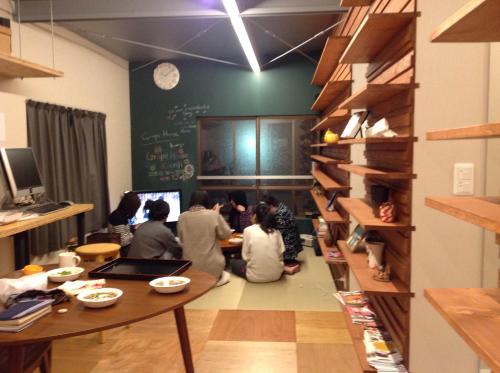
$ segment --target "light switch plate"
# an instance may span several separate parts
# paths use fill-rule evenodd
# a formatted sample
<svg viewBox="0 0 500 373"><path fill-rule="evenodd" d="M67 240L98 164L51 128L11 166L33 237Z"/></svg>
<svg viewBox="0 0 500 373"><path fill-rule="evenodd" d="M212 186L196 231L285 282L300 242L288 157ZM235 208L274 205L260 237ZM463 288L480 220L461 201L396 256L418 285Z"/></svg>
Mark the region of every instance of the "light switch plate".
<svg viewBox="0 0 500 373"><path fill-rule="evenodd" d="M454 166L454 173L453 194L458 195L473 195L474 191L474 163L456 163Z"/></svg>

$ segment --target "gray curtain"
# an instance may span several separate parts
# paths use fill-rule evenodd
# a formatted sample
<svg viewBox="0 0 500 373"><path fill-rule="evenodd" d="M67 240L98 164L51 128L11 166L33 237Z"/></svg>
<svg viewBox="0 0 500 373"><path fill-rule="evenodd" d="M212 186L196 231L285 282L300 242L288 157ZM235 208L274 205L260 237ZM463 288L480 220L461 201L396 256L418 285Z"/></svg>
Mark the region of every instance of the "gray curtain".
<svg viewBox="0 0 500 373"><path fill-rule="evenodd" d="M105 126L105 115L103 114L32 101L27 101L28 142L35 154L46 191L47 198L57 202L69 200L79 203L94 203L94 210L85 214L85 226L87 231L97 230L107 225L107 218L109 211L109 198L107 178L107 160ZM76 219L69 218L31 231L29 243L32 255L39 255L63 248L69 239L76 236Z"/></svg>

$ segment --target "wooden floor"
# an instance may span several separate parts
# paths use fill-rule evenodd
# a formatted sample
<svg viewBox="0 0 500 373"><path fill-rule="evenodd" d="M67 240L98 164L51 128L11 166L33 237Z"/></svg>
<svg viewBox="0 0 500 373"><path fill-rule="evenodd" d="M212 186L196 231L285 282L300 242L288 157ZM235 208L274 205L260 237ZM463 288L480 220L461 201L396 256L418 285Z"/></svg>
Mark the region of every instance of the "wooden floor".
<svg viewBox="0 0 500 373"><path fill-rule="evenodd" d="M342 314L337 312L237 310L193 310L186 311L196 373L288 373L301 372L358 373L360 369ZM105 344L99 344L97 334L55 341L53 357L53 373L76 373L183 372L182 360L173 315L170 313L132 325L129 329L121 328L107 332Z"/></svg>

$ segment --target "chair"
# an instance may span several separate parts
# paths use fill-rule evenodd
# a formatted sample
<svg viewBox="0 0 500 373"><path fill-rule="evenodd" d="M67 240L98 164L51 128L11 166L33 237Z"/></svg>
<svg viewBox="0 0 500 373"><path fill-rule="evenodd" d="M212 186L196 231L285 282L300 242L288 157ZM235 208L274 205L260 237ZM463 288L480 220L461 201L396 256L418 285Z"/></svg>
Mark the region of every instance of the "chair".
<svg viewBox="0 0 500 373"><path fill-rule="evenodd" d="M51 358L52 346L51 342L40 342L31 344L21 347L22 353L12 358L9 354L10 347L4 347L0 348L0 367L8 367L8 371L13 371L17 373L31 373L38 369L39 369L40 373L51 373Z"/></svg>

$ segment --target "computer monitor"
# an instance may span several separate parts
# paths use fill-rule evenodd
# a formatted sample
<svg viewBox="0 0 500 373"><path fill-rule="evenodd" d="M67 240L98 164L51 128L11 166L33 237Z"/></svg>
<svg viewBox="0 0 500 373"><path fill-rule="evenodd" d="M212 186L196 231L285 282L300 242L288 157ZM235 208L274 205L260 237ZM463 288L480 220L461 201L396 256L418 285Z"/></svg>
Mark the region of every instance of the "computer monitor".
<svg viewBox="0 0 500 373"><path fill-rule="evenodd" d="M14 199L21 197L43 193L46 191L42 183L41 178L35 157L31 148L0 148L0 154L4 170L12 195Z"/></svg>
<svg viewBox="0 0 500 373"><path fill-rule="evenodd" d="M167 223L175 223L178 221L181 211L181 190L165 190L163 191L135 191L141 201L141 204L135 216L129 220L129 224L134 225L138 224L143 223L148 220L148 215L144 208L146 201L149 200L156 201L154 200L162 199L168 203L170 208L170 212L167 218Z"/></svg>

